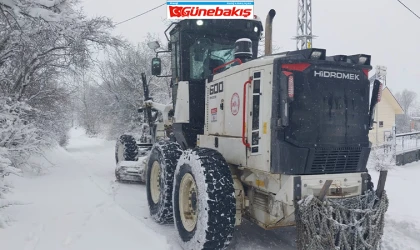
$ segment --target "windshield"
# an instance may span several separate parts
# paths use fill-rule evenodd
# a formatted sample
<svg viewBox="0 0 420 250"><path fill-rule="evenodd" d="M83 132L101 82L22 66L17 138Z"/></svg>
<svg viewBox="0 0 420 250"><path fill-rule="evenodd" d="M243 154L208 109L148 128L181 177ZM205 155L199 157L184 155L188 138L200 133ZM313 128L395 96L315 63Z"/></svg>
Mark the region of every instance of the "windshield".
<svg viewBox="0 0 420 250"><path fill-rule="evenodd" d="M189 51L190 58L189 59L190 66L190 79L195 80L203 79L209 76L215 68L228 62L234 59L234 44L230 41L226 41L225 43L221 41L212 41L208 38L199 38L190 46Z"/></svg>

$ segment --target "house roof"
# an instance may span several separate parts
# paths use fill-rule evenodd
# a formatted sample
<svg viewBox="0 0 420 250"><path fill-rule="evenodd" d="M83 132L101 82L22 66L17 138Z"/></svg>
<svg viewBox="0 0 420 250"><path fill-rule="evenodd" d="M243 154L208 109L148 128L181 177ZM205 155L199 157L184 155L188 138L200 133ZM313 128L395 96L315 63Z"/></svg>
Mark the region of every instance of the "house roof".
<svg viewBox="0 0 420 250"><path fill-rule="evenodd" d="M382 97L388 101L393 108L395 112L395 114L404 114L404 111L402 107L399 103L395 97L389 89L388 87L385 87L382 92Z"/></svg>

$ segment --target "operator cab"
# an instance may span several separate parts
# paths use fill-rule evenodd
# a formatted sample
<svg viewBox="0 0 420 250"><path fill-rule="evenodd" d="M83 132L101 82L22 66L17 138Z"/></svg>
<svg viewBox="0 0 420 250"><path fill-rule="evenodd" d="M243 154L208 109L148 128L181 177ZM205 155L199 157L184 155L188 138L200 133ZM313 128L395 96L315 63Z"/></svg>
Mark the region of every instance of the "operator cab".
<svg viewBox="0 0 420 250"><path fill-rule="evenodd" d="M252 44L252 58L257 58L258 54L258 45L262 36L263 28L261 21L256 18L251 20L227 20L217 19L195 20L183 20L172 24L168 29L174 26L169 32L169 48L168 52L171 52L171 77L174 82L181 81L204 81L212 72L217 67L227 63L235 59L235 46L237 41L251 40ZM160 68L160 58L154 58L152 68ZM160 74L159 70L152 73L156 76Z"/></svg>
<svg viewBox="0 0 420 250"><path fill-rule="evenodd" d="M177 91L179 86L179 82L188 82L189 100L189 117L188 122L181 122L175 121L174 126L174 133L177 140L185 148L195 147L196 143L197 135L203 133L205 114L205 86L206 80L213 75L213 71L221 66L217 72L220 72L234 66L233 61L237 58L252 60L258 57L258 46L262 36L263 26L259 18L255 16L254 19L243 20L241 19L215 19L195 20L187 19L171 24L165 32L169 42L168 51L163 52L171 52L171 67L170 74L172 90L172 99L176 114ZM161 60L157 56L152 61L152 74L159 77L161 73ZM238 50L244 53L236 53ZM170 32L166 32L171 28Z"/></svg>

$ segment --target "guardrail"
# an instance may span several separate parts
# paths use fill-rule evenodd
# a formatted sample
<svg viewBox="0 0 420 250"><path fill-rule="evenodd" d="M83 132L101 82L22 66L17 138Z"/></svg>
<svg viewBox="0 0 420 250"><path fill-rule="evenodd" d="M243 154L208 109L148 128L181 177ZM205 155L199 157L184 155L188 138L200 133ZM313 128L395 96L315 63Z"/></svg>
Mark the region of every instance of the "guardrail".
<svg viewBox="0 0 420 250"><path fill-rule="evenodd" d="M418 132L413 132L400 134L396 134L396 152L399 153L409 152L418 149L420 149L420 131L416 131Z"/></svg>
<svg viewBox="0 0 420 250"><path fill-rule="evenodd" d="M393 149L394 154L396 163L396 165L405 165L405 164L420 160L420 131L416 131L414 132L395 134L395 137L393 138L393 142L391 146Z"/></svg>
<svg viewBox="0 0 420 250"><path fill-rule="evenodd" d="M397 165L403 165L420 160L420 131L415 131L407 133L403 133L395 134L395 126L389 134L384 135L384 141L381 145L376 145L374 149L376 156L381 155L380 159L381 158L387 158L393 161Z"/></svg>

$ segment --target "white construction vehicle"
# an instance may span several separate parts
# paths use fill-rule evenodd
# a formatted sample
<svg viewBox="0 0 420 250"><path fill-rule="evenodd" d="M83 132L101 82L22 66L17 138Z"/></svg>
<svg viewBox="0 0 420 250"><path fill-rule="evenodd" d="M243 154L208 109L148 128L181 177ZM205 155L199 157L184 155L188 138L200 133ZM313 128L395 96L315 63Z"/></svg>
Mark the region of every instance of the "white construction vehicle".
<svg viewBox="0 0 420 250"><path fill-rule="evenodd" d="M297 226L299 249L378 249L382 237L384 217L388 202L384 188L386 172L382 172L379 184L375 192L366 167L371 145L367 136L373 124L375 106L380 99L380 81L375 81L371 100L368 73L372 68L369 54L326 56L325 49L308 49L272 54L272 22L276 12L270 9L265 26L265 56L257 58L258 45L263 33L263 26L260 20L182 20L169 26L169 49L172 59L173 102L175 107L172 127L175 138L155 142L148 160L146 180L148 201L151 216L158 223L174 223L178 231L180 242L185 250L226 249L232 239L235 226L240 225L244 218L267 230L288 226ZM152 75L161 75L160 59L155 57L152 62Z"/></svg>

